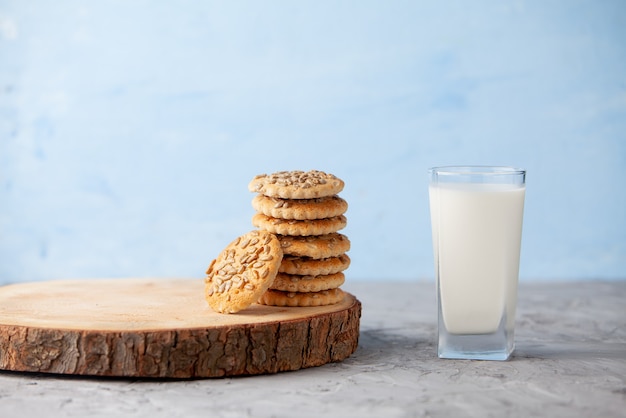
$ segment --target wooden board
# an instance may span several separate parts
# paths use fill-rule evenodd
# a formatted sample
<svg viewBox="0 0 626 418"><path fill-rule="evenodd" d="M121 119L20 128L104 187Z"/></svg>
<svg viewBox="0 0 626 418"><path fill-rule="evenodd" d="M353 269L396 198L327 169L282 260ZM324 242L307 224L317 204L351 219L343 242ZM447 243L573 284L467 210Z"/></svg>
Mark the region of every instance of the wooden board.
<svg viewBox="0 0 626 418"><path fill-rule="evenodd" d="M289 308L254 305L236 314L226 315L213 312L204 300L202 279L134 279L67 280L8 285L0 288L0 369L6 370L85 375L172 378L190 378L264 374L305 368L343 360L353 353L358 343L361 304L351 293L339 304L323 307Z"/></svg>

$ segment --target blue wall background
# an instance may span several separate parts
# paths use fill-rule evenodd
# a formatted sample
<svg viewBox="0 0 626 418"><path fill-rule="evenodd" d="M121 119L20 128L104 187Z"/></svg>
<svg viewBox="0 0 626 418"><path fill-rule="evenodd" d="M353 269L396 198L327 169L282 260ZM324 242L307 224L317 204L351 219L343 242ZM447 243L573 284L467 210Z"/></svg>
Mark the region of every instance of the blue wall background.
<svg viewBox="0 0 626 418"><path fill-rule="evenodd" d="M207 265L232 238L251 229L252 206L247 184L254 174L293 169L330 171L347 181L342 196L350 202L348 227L343 231L352 240L350 279L433 279L427 191L427 168L447 164L504 164L527 168L528 182L521 269L521 280L584 279L626 279L626 2L622 1L303 1L0 1L0 283L75 277L169 276L202 277Z"/></svg>

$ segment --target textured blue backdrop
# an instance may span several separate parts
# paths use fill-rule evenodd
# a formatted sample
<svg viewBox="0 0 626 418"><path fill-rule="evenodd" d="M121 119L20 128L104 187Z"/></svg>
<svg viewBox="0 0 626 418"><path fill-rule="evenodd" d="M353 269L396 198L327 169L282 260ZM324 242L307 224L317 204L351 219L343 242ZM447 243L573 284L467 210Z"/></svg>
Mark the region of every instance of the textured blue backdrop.
<svg viewBox="0 0 626 418"><path fill-rule="evenodd" d="M210 260L237 235L252 229L249 181L255 174L288 169L322 169L342 177L348 185L342 194L350 203L346 233L352 240L350 279L429 279L433 277L426 176L428 166L450 164L503 164L524 167L529 171L521 271L522 279L626 278L626 2L622 1L290 1L4 1L0 2L0 282L76 277L165 276L201 277Z"/></svg>

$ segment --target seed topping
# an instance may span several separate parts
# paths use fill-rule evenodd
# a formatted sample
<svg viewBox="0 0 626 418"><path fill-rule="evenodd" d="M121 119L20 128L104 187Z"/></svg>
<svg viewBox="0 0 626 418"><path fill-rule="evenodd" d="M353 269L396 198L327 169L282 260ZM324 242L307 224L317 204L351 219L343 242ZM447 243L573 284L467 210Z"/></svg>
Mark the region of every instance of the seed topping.
<svg viewBox="0 0 626 418"><path fill-rule="evenodd" d="M256 301L260 295L255 293L262 292L268 288L276 274L282 258L282 252L278 239L271 233L255 230L235 240L215 259L211 262L206 272L205 283L205 294L211 307L219 312L226 313L235 312ZM239 299L247 298L248 293L250 299L245 306L233 306L239 304Z"/></svg>

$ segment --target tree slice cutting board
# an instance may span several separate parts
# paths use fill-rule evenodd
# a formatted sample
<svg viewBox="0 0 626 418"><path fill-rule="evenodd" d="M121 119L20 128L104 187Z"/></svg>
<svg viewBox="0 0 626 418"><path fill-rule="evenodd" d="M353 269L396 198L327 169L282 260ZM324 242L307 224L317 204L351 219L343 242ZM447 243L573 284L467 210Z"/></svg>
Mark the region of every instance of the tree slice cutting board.
<svg viewBox="0 0 626 418"><path fill-rule="evenodd" d="M322 307L274 307L254 304L246 310L230 315L214 313L204 299L203 281L198 279L134 279L65 280L7 285L0 288L0 369L7 370L83 375L170 378L189 378L263 374L305 368L343 360L357 349L362 304L349 292L341 303Z"/></svg>

